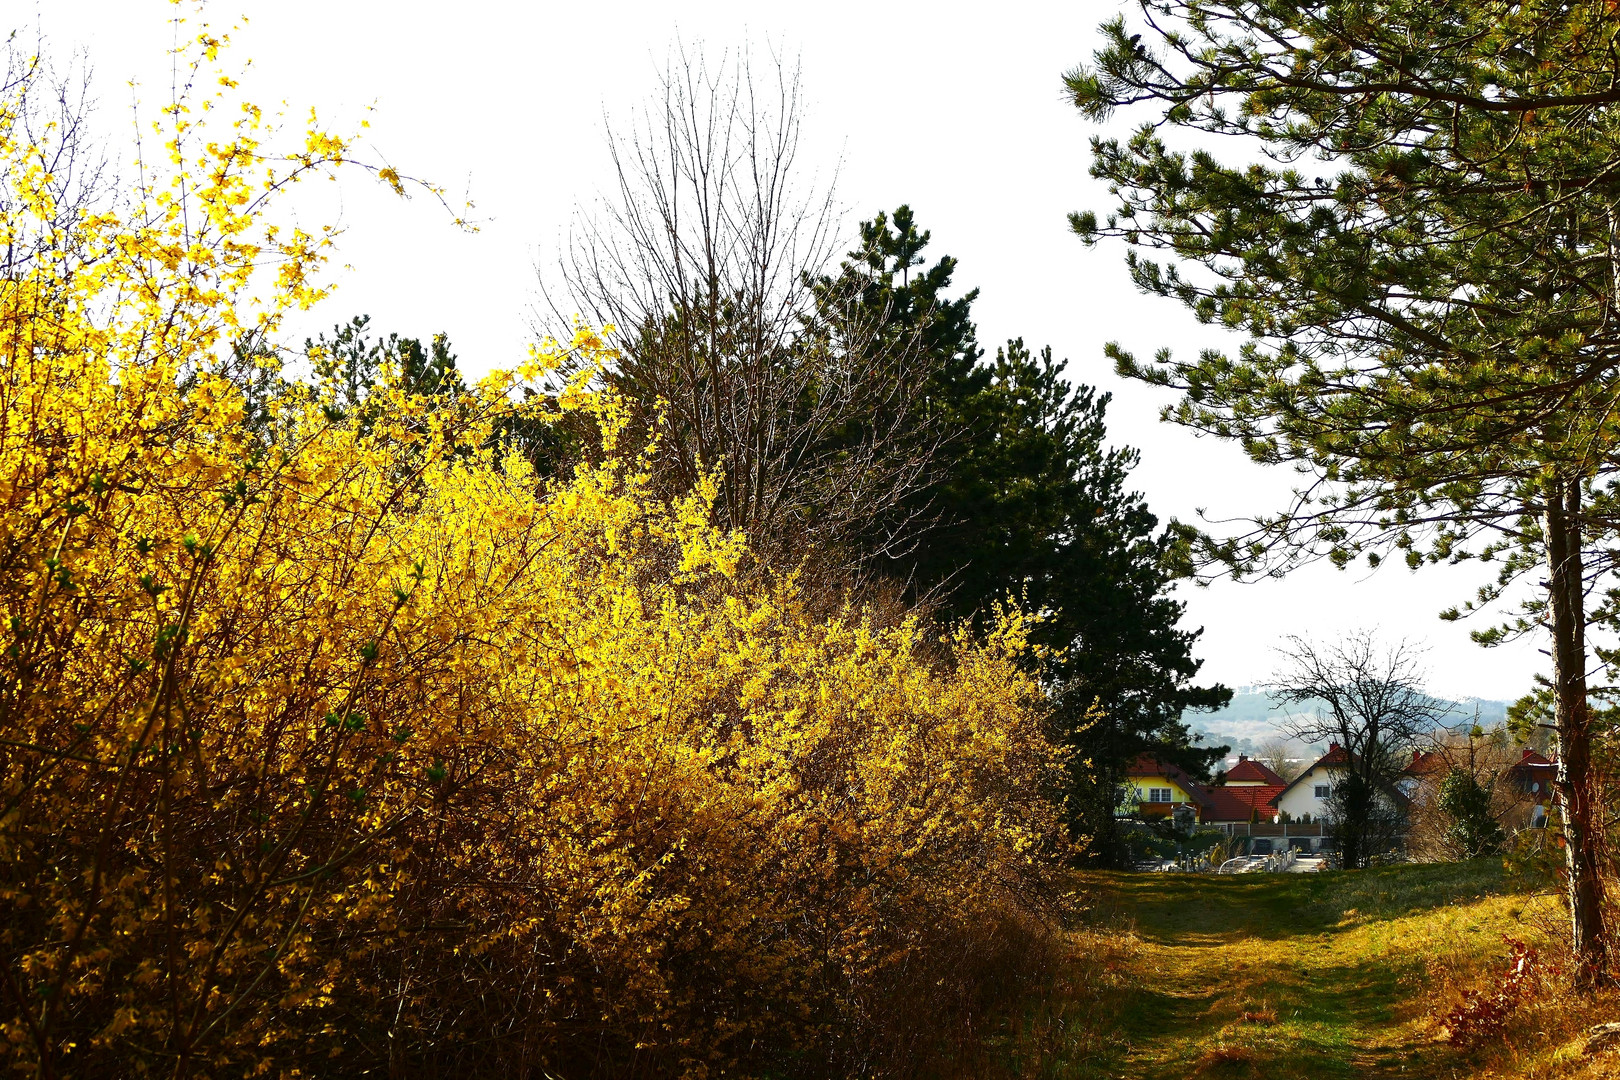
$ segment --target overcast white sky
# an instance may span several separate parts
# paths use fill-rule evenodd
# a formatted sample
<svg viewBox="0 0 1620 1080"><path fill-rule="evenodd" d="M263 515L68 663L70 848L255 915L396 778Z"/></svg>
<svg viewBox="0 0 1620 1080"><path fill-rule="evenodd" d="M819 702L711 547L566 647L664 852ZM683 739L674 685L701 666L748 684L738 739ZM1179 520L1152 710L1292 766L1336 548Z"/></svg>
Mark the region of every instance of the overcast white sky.
<svg viewBox="0 0 1620 1080"><path fill-rule="evenodd" d="M838 189L851 223L906 201L933 235L932 252L958 258L958 284L982 289L974 312L985 344L1019 335L1068 359L1068 376L1112 391L1111 437L1142 450L1136 482L1159 516L1236 518L1277 508L1289 488L1290 475L1250 464L1237 449L1157 422L1169 395L1115 378L1101 350L1114 339L1144 355L1165 344L1185 353L1216 340L1171 302L1139 296L1125 277L1119 247L1086 249L1066 229L1069 210L1107 207L1106 193L1087 177L1089 126L1061 97L1061 74L1090 55L1098 24L1119 9L1115 0L973 4L833 0L769 5L702 0L572 3L374 3L367 0L238 0L211 5L204 17L223 29L245 13L250 22L233 36L233 56L252 60L249 95L266 105L285 99L296 117L313 105L334 131L351 130L372 103L370 145L397 168L472 194L484 227L474 236L459 231L425 198L402 203L354 175L342 187L342 260L352 266L311 330L365 312L377 327L417 336L447 331L466 371L513 365L524 353L536 261L553 257L573 209L606 185L604 115L623 118L647 96L675 38L714 51L748 42L801 56L808 98L805 164L827 179L842 160ZM1263 680L1273 667L1272 646L1286 633L1328 637L1342 629L1367 626L1427 644L1434 691L1491 698L1516 698L1545 664L1537 641L1485 651L1468 641L1466 625L1440 623L1435 612L1473 595L1480 567L1408 572L1394 565L1373 574L1316 566L1282 581L1180 589L1190 626L1203 626L1204 676L1236 686ZM171 14L179 10L160 0L0 0L0 28L43 26L51 53L88 52L106 130L127 138L131 92L154 104L166 98Z"/></svg>

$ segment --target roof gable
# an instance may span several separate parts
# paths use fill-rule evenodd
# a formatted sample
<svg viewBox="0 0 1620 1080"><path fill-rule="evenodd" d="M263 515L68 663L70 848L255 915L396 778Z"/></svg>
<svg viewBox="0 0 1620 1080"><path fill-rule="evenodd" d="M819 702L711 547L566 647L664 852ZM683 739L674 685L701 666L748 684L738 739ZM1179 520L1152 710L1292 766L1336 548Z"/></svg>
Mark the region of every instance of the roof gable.
<svg viewBox="0 0 1620 1080"><path fill-rule="evenodd" d="M1448 772L1450 767L1449 763L1438 751L1431 751L1421 752L1414 750L1412 760L1403 771L1409 776L1425 776Z"/></svg>
<svg viewBox="0 0 1620 1080"><path fill-rule="evenodd" d="M1240 755L1239 763L1226 772L1226 781L1257 782L1266 785L1285 786L1287 782L1277 773L1262 763L1250 758L1245 755Z"/></svg>
<svg viewBox="0 0 1620 1080"><path fill-rule="evenodd" d="M1353 755L1335 742L1330 744L1328 752L1320 758L1277 794L1273 801L1273 805L1277 805L1282 797L1294 788L1313 776L1317 768L1348 770L1354 760ZM1380 788L1400 807L1411 806L1411 799L1396 787L1386 787L1380 783Z"/></svg>
<svg viewBox="0 0 1620 1080"><path fill-rule="evenodd" d="M1526 748L1520 761L1516 763L1514 767L1527 769L1538 768L1556 768L1556 763L1532 749Z"/></svg>
<svg viewBox="0 0 1620 1080"><path fill-rule="evenodd" d="M1305 769L1276 796L1278 800L1289 791L1314 776L1315 771L1319 768L1327 768L1348 769L1352 756L1336 742L1332 742L1326 753L1310 766Z"/></svg>

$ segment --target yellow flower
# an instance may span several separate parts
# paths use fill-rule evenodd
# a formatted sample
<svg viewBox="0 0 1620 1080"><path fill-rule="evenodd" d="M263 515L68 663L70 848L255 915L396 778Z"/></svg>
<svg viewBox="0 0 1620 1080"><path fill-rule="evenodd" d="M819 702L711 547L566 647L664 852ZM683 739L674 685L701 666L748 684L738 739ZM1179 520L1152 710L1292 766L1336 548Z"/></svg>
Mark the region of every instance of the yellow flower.
<svg viewBox="0 0 1620 1080"><path fill-rule="evenodd" d="M0 887L17 989L0 1007L9 1052L27 1067L134 1074L192 1058L212 1074L340 1075L384 1068L389 1053L431 1062L443 1042L577 1076L587 1054L638 1054L668 1072L718 1076L763 1047L808 1054L906 972L949 970L954 943L996 920L1040 911L1063 832L1044 794L1062 763L1044 737L1022 614L1006 611L983 639L961 630L942 644L921 621L879 626L858 608L814 616L791 577L770 585L750 577L743 537L714 527L712 480L668 506L652 496L647 461L613 457L627 410L576 379L556 403L518 391L567 357L587 370L614 361L608 337L585 327L446 403L380 387L364 419L335 419L317 391L292 386L262 411L249 405L232 351L246 330L271 341L284 313L319 301L331 231L278 230L270 221L278 197L343 161L348 142L313 130L291 155L260 147L261 113L248 105L223 142L203 143L208 118L168 117L173 172L143 171L129 208L64 216L20 123L44 85L25 78L0 99L0 225L22 256L0 284ZM603 433L608 459L545 478L497 437L511 420L553 417L585 409Z"/></svg>

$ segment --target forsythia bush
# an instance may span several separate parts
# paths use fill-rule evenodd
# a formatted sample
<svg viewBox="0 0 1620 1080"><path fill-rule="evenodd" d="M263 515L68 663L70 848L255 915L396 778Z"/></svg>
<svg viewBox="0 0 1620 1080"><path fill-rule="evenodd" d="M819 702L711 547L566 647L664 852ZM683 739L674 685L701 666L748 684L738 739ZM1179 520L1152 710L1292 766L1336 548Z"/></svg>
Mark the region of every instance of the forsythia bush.
<svg viewBox="0 0 1620 1080"><path fill-rule="evenodd" d="M311 130L296 154L271 155L253 109L213 142L184 101L167 115L170 167L145 167L120 213L65 205L48 146L22 137L35 84L23 74L0 101L1 227L12 252L0 281L0 1038L12 1071L46 1076L775 1075L879 1067L887 1001L925 1013L944 985L968 985L987 927L1041 917L1061 830L1045 795L1061 764L1043 732L1020 616L1008 614L985 640L806 614L790 585L765 586L743 573L743 542L711 528L705 491L669 508L648 495L640 462L606 462L545 483L496 437L519 376L494 376L470 393L432 401L380 389L361 420L339 414L317 389L246 398L230 343L273 334L283 311L319 298L312 280L325 240L275 226L271 200L294 180L342 165L346 144ZM615 403L572 392L558 407L595 409L611 434ZM584 333L567 348L600 362L606 346Z"/></svg>

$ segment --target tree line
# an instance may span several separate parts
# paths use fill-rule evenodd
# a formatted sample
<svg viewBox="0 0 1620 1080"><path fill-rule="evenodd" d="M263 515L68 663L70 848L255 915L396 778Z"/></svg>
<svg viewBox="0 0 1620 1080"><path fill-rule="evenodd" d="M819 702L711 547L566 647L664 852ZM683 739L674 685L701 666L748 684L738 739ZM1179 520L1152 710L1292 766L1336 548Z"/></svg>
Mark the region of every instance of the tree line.
<svg viewBox="0 0 1620 1080"><path fill-rule="evenodd" d="M999 606L1022 606L1042 617L1032 631L1055 738L1071 750L1071 776L1059 798L1090 860L1124 864L1115 818L1123 770L1142 752L1152 752L1203 778L1229 748L1204 744L1181 718L1230 701L1228 687L1197 684L1199 630L1183 627L1173 584L1189 571L1187 530L1161 523L1129 481L1138 453L1107 441L1108 393L1069 380L1053 352L1012 337L987 356L972 315L978 290L957 287L958 261L929 253L930 236L907 204L858 223L853 247L839 255L835 190L801 185L802 91L797 70L780 59L759 67L748 54L712 61L681 51L634 123L609 137L615 185L580 216L553 272L542 276L536 336L567 337L577 320L614 328L613 355L587 370L576 360L557 372L549 394L580 377L625 401L629 423L614 433L616 451L645 452L658 489L673 501L713 478L715 524L745 533L762 570L797 574L832 608L853 595L881 598L893 617L919 611L940 625L992 622ZM462 386L446 338L370 337L369 318L360 316L304 343L316 371L355 410L388 368L413 389L451 395ZM575 414L521 433L538 470L554 477L605 452L591 416Z"/></svg>
<svg viewBox="0 0 1620 1080"><path fill-rule="evenodd" d="M320 300L331 233L284 232L282 212L302 181L369 170L392 189L403 182L344 137L316 129L289 136L238 93L206 30L175 57L192 74L158 124L166 146L118 187L104 186L50 65L13 47L0 94L0 733L0 1039L8 1071L40 1077L308 1075L472 1076L831 1075L937 1069L978 1053L999 989L1039 984L1070 906L1061 873L1074 847L1058 807L1066 763L1049 730L1025 612L1007 607L971 630L820 596L725 519L725 487L708 471L678 491L645 441L635 402L583 379L549 390L544 378L573 362L605 372L618 357L594 328L539 346L518 369L464 378L448 341L376 334L362 317L296 347L286 318Z"/></svg>

